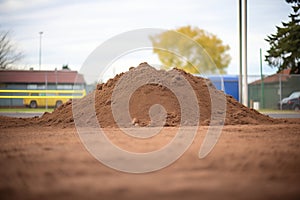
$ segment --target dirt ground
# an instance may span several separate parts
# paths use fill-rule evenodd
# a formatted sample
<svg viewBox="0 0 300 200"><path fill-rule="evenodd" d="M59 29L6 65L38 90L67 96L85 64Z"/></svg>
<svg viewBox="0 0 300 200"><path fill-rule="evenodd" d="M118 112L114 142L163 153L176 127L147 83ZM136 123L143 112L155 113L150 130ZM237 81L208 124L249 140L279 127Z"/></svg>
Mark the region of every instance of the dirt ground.
<svg viewBox="0 0 300 200"><path fill-rule="evenodd" d="M300 119L274 119L246 107L231 97L216 89L209 80L194 76L178 69L168 71L157 70L146 63L141 63L139 66L116 76L105 83L97 85L97 89L85 97L77 101L69 101L50 113L44 113L41 117L27 118L12 118L0 116L0 199L143 199L273 199L300 199ZM186 126L200 125L193 143L187 151L173 164L156 172L140 174L131 174L117 171L104 165L97 160L86 150L75 129L75 125L93 129L98 121L112 143L125 150L133 152L146 152L159 150L173 139L182 123ZM198 159L199 150L209 127L207 125L219 125L225 123L221 137L212 152L203 159ZM149 139L135 139L123 133L118 127L128 128L135 130L142 127L148 130L161 126L166 126L159 134ZM105 153L106 158L115 161L124 161L123 157L112 157L112 153L101 149L100 153ZM163 110L152 112L153 105L161 105L166 111L162 119ZM159 154L160 160L165 161L173 152L168 150L164 155ZM95 134L88 134L92 138L93 145L102 145L95 142ZM174 152L184 145L179 142L177 147ZM141 79L140 88L135 88ZM181 105L178 99L186 103ZM148 166L143 163L141 167ZM128 110L133 119L128 114Z"/></svg>
<svg viewBox="0 0 300 200"><path fill-rule="evenodd" d="M182 157L170 166L159 171L145 174L130 174L116 171L105 166L91 156L80 141L75 128L61 128L34 126L11 128L2 128L0 134L0 199L300 199L300 123L292 124L256 125L228 125L224 127L221 137L212 152L203 159L198 159L198 153L208 127L201 126L192 145ZM132 151L152 150L158 148L172 137L176 131L176 127L166 127L155 141L146 143L133 141L127 137L120 137L121 131L115 128L106 128L105 132L110 134L110 139L115 143Z"/></svg>

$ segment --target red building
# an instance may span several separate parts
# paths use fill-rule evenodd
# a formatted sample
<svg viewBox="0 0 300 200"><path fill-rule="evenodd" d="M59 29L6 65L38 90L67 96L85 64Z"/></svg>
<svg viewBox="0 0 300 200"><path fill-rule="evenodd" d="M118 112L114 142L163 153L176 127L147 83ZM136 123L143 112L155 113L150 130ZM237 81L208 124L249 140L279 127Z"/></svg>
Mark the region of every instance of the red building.
<svg viewBox="0 0 300 200"><path fill-rule="evenodd" d="M47 90L72 90L85 89L85 81L83 76L76 71L65 70L45 71L23 70L4 70L0 72L0 90ZM0 106L23 106L23 99L4 99L0 98ZM1 95L5 95L2 92Z"/></svg>

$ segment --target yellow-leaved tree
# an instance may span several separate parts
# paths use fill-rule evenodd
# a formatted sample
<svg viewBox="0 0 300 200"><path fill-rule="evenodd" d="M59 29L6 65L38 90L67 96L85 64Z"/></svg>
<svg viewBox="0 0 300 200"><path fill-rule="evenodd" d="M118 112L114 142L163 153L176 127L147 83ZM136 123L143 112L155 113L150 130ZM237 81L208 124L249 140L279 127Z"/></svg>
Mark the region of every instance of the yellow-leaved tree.
<svg viewBox="0 0 300 200"><path fill-rule="evenodd" d="M154 36L150 37L152 44L154 48L154 54L155 52L166 69L176 67L184 70L188 72L196 74L203 73L208 73L212 74L217 73L225 74L225 68L229 65L231 58L229 54L228 55L229 46L223 44L222 40L215 35L203 30L196 27L192 28L191 26L185 26L179 28L175 30L166 31Z"/></svg>

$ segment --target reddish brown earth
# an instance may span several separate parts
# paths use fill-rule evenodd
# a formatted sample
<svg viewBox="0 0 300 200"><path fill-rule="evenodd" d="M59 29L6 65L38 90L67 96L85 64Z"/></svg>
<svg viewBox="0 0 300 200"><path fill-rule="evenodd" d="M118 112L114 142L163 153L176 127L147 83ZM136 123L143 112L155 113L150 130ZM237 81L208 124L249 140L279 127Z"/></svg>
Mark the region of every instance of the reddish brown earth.
<svg viewBox="0 0 300 200"><path fill-rule="evenodd" d="M211 114L213 113L211 109L211 98L217 98L224 94L216 89L207 79L196 77L181 70L176 69L166 72L162 70L158 71L153 68L146 63L142 63L137 67L132 69L126 73L122 73L109 80L105 83L98 85L96 90L77 102L74 106L78 113L81 114L80 119L88 122L91 117L90 113L86 113L87 109L94 110L101 127L117 127L111 110L112 100L112 94L115 87L118 82L125 74L129 76L133 74L131 81L134 84L142 73L149 69L153 70L158 73L167 75L176 72L183 76L187 80L194 90L197 97L199 109L199 125L209 125L211 120ZM146 126L150 124L149 109L153 104L160 104L166 109L167 115L165 126L179 126L181 117L180 105L175 95L167 88L159 84L147 84L137 89L132 95L129 103L130 113L132 117L138 119L138 126ZM36 124L46 126L73 127L74 121L72 110L72 102L70 101L61 106L52 113L45 113L41 118L29 119L7 119L1 116L0 127L19 126ZM225 95L226 112L225 125L250 124L272 124L281 123L284 121L273 119L261 114L255 110L247 108L235 100L232 96ZM214 96L211 96L208 90L208 86L211 89ZM91 104L95 105L88 108L87 108ZM93 104L93 98L95 100Z"/></svg>
<svg viewBox="0 0 300 200"><path fill-rule="evenodd" d="M76 132L72 110L72 102L68 102L57 109L52 113L46 113L40 118L23 119L19 118L0 117L0 199L300 199L300 119L286 120L282 119L276 120L261 114L240 104L230 96L226 96L226 103L227 107L224 127L220 139L210 154L203 159L198 159L198 153L211 120L210 97L208 91L208 86L212 88L216 95L224 95L219 91L215 90L208 80L196 77L179 70L174 69L185 77L193 88L197 97L200 110L200 123L195 140L191 146L182 157L170 166L156 172L141 174L129 174L116 171L105 166L98 161L85 149ZM167 88L157 84L144 85L134 92L129 102L130 113L132 117L136 118L138 126L149 126L149 119L148 111L152 104L159 104L163 105L167 113L166 127L156 136L150 140L130 138L117 128L111 112L111 98L114 87L124 74L120 74L106 83L97 86L97 90L75 103L74 108L82 114L82 119L87 123L91 122L91 117L84 112L95 96L95 113L100 124L111 142L123 149L134 152L146 152L158 149L169 143L178 129L181 114L179 104L173 93ZM136 73L148 66L144 63L126 73Z"/></svg>
<svg viewBox="0 0 300 200"><path fill-rule="evenodd" d="M129 174L116 171L105 166L91 156L80 141L74 128L41 127L37 126L30 127L7 128L1 129L0 138L0 199L150 199L270 199L300 199L300 124L276 124L274 125L228 125L224 127L220 139L211 153L203 159L198 159L198 153L208 127L201 126L193 143L188 150L180 159L170 166L159 171L145 174ZM124 149L135 152L151 151L159 148L173 138L176 127L168 127L151 142L142 141L138 142L126 137L117 128L104 128L105 132L109 133L111 141Z"/></svg>

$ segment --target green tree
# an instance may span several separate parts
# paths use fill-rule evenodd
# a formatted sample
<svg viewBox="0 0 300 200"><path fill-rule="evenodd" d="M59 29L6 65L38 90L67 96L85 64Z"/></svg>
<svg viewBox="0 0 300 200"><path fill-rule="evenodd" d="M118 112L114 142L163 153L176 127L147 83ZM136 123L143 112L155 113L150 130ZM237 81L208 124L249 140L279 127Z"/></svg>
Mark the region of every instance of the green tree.
<svg viewBox="0 0 300 200"><path fill-rule="evenodd" d="M154 48L154 54L155 52L166 69L175 67L183 69L188 72L193 73L225 73L225 68L229 65L231 58L227 51L229 50L229 46L223 44L222 40L215 35L203 30L196 27L192 28L191 26L185 26L177 29L164 32L155 36L151 37L152 44Z"/></svg>
<svg viewBox="0 0 300 200"><path fill-rule="evenodd" d="M65 64L62 66L62 70L71 70L68 65L69 64Z"/></svg>
<svg viewBox="0 0 300 200"><path fill-rule="evenodd" d="M300 0L286 0L287 3L300 3Z"/></svg>
<svg viewBox="0 0 300 200"><path fill-rule="evenodd" d="M282 21L282 27L277 27L277 33L269 35L265 40L269 43L270 47L267 51L267 56L266 54L265 59L271 67L277 67L279 72L285 69L291 69L291 74L300 74L300 18L299 14L300 8L300 0L287 0L288 3L292 3L293 13L289 15L290 21L286 23Z"/></svg>

